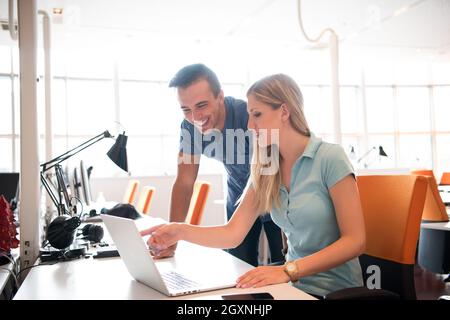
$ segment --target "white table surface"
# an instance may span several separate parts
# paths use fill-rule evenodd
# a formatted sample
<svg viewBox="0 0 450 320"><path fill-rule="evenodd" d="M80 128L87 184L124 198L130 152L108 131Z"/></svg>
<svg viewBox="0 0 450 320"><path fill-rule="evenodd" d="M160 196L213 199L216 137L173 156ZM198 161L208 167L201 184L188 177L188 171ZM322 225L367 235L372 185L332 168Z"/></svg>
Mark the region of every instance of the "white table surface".
<svg viewBox="0 0 450 320"><path fill-rule="evenodd" d="M450 203L450 186L438 186L440 196L441 196L442 201L446 204Z"/></svg>
<svg viewBox="0 0 450 320"><path fill-rule="evenodd" d="M79 259L67 262L62 262L51 265L37 266L31 270L15 296L14 300L33 299L65 300L94 299L191 299L219 300L221 294L256 292L270 292L276 299L315 300L315 298L286 283L258 288L241 289L231 288L200 293L177 297L168 297L149 287L136 281L131 277L122 261L118 256L113 258L93 259ZM180 240L175 256L167 259L157 260L158 268L175 267L188 273L193 270L215 277L229 276L235 279L253 267L222 250L203 247ZM202 270L202 259L213 259L217 264L217 270ZM191 263L194 258L198 263Z"/></svg>

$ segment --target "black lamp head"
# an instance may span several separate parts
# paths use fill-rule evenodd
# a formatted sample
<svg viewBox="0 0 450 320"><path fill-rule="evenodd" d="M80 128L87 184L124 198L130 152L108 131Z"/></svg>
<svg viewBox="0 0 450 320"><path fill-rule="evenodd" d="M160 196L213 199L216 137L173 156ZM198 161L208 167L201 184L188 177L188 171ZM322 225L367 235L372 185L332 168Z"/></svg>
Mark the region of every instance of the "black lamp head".
<svg viewBox="0 0 450 320"><path fill-rule="evenodd" d="M388 156L384 150L382 146L379 146L379 155L381 156L388 157Z"/></svg>
<svg viewBox="0 0 450 320"><path fill-rule="evenodd" d="M128 172L127 153L126 151L127 137L124 132L123 134L119 134L114 144L111 148L107 153L108 157L118 166L123 170L127 172Z"/></svg>

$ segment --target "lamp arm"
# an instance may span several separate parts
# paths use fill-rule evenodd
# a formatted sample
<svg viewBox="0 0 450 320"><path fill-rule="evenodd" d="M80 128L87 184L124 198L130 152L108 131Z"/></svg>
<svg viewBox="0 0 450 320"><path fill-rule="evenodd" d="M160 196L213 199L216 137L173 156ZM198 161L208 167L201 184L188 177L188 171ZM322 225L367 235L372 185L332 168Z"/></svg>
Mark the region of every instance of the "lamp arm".
<svg viewBox="0 0 450 320"><path fill-rule="evenodd" d="M76 147L53 159L45 163L41 164L42 169L42 173L52 168L56 165L66 160L76 154L80 152L90 146L105 138L114 137L107 130L102 133L90 139Z"/></svg>
<svg viewBox="0 0 450 320"><path fill-rule="evenodd" d="M62 202L58 201L58 200L50 187L44 174L44 172L43 170L40 174L41 183L42 183L48 194L49 194L52 201L58 210L58 214L61 215L65 213L65 208L60 206Z"/></svg>
<svg viewBox="0 0 450 320"><path fill-rule="evenodd" d="M374 147L372 148L362 155L357 161L357 163L359 163L374 150L377 148Z"/></svg>

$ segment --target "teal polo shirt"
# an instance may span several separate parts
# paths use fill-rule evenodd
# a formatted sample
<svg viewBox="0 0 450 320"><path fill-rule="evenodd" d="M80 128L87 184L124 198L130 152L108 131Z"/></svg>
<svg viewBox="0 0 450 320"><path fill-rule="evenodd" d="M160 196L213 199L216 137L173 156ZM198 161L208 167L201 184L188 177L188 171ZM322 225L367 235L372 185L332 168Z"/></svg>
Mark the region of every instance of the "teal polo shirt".
<svg viewBox="0 0 450 320"><path fill-rule="evenodd" d="M332 244L340 238L340 232L333 203L328 190L348 175L354 175L353 168L341 146L324 142L312 134L303 154L295 162L292 169L289 194L285 186L281 186L279 196L281 207L277 208L274 204L271 214L272 220L286 233L288 244L287 261L299 259L319 251ZM306 292L322 296L334 291L350 287L363 286L361 268L357 257L330 270L302 278L293 285Z"/></svg>

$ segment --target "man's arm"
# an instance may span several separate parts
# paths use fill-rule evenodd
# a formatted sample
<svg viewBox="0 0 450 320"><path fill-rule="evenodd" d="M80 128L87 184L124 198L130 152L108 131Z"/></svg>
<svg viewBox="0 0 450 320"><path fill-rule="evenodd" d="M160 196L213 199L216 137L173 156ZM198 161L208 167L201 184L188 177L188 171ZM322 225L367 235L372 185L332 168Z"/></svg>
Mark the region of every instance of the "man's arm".
<svg viewBox="0 0 450 320"><path fill-rule="evenodd" d="M198 173L200 156L196 155L184 154L180 152L178 157L178 167L176 179L172 189L170 208L170 216L169 218L171 222L184 222L188 212L193 191L193 187ZM157 259L169 257L174 255L176 248L176 243L174 245L157 253L153 252L152 255Z"/></svg>
<svg viewBox="0 0 450 320"><path fill-rule="evenodd" d="M175 182L172 189L170 209L170 222L184 222L186 218L188 211L193 191L193 187L198 174L200 155L191 155L180 152L179 157L177 175Z"/></svg>

